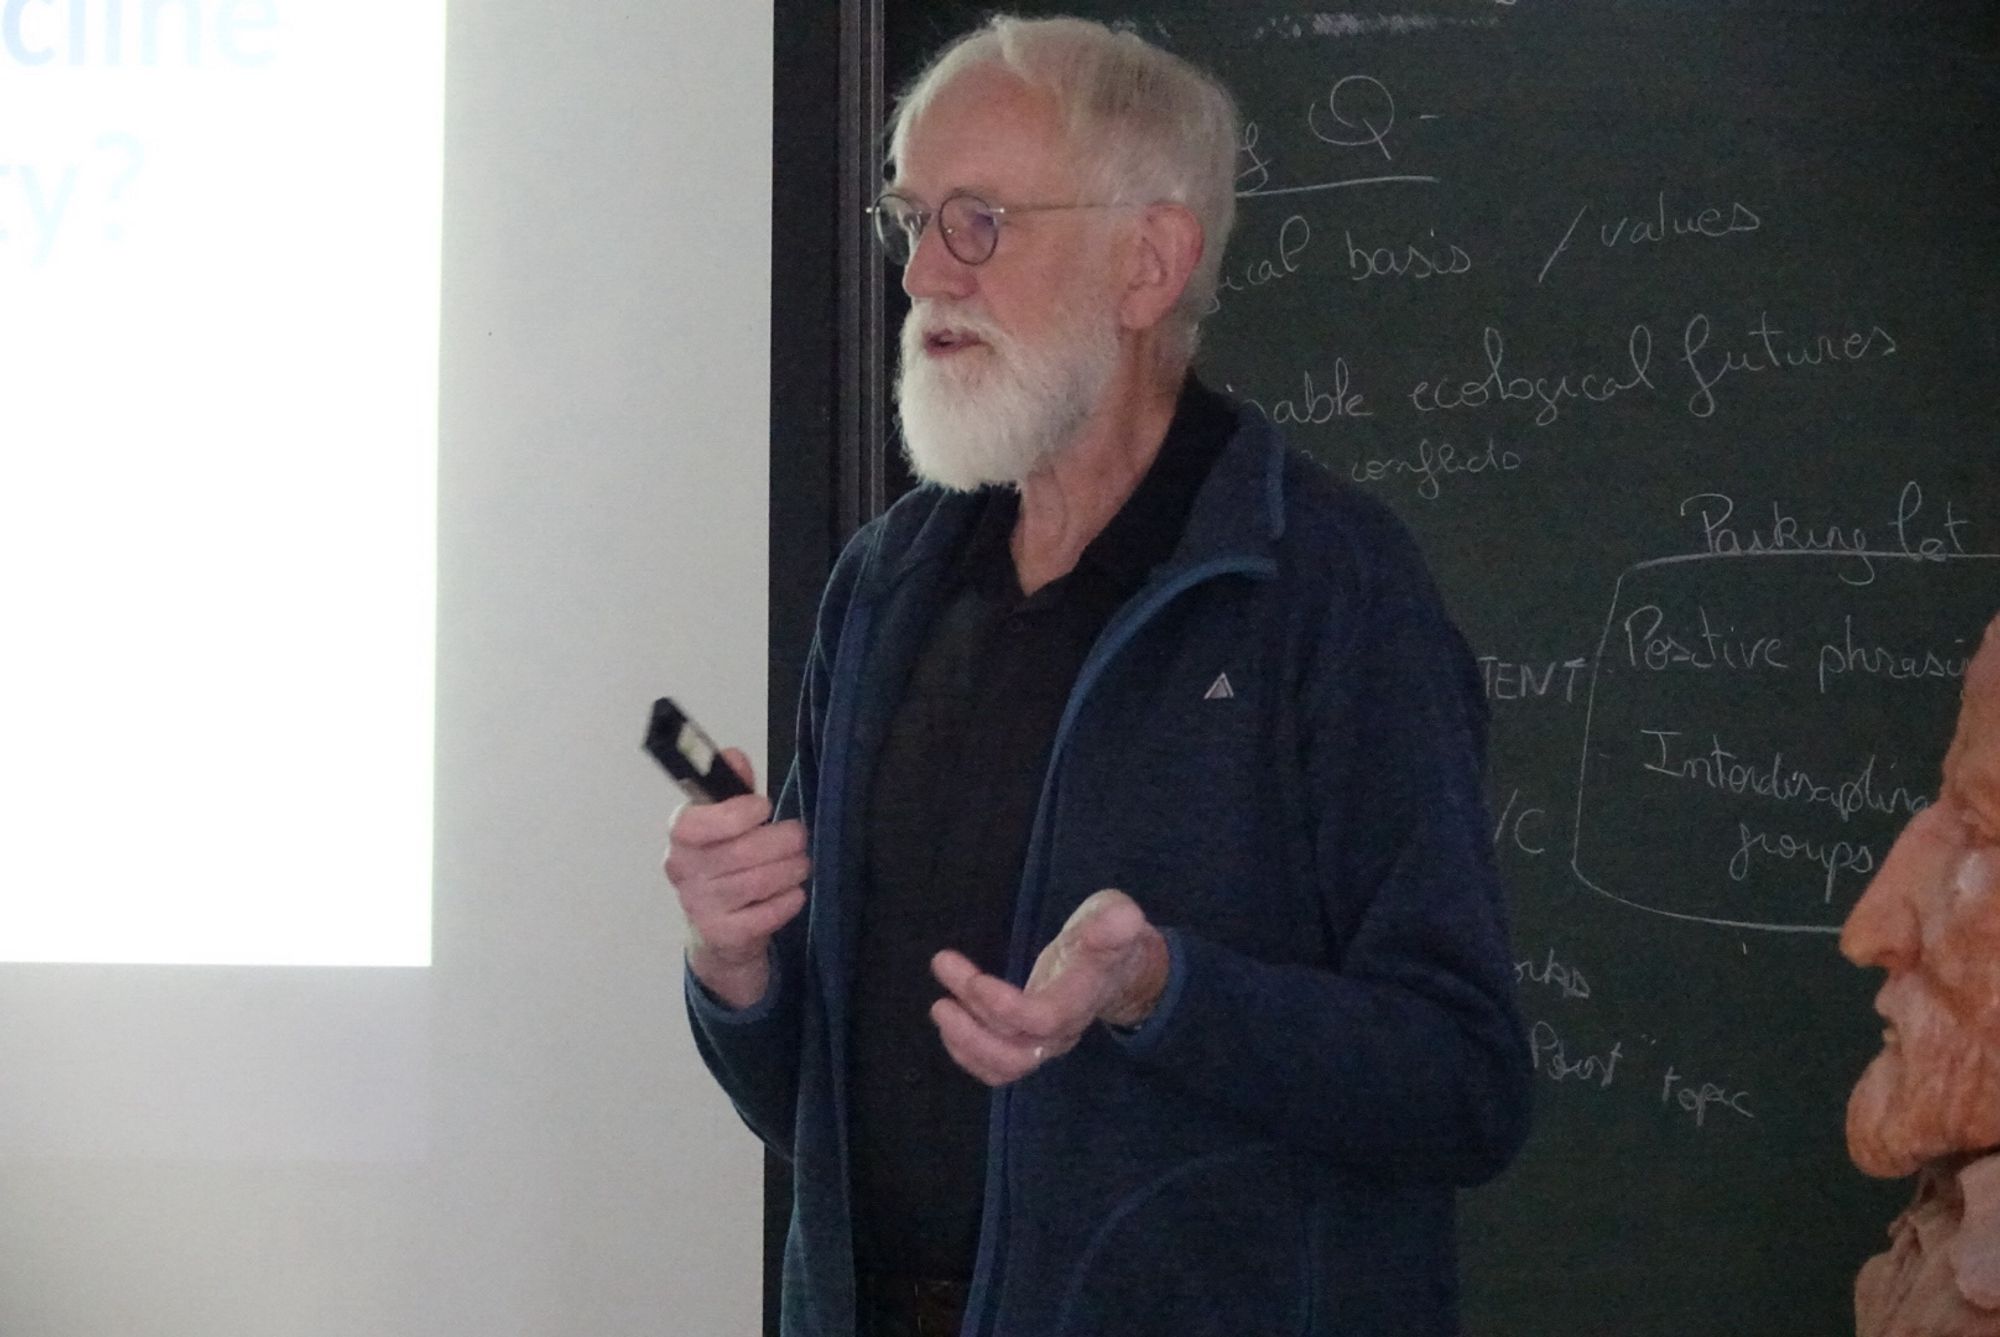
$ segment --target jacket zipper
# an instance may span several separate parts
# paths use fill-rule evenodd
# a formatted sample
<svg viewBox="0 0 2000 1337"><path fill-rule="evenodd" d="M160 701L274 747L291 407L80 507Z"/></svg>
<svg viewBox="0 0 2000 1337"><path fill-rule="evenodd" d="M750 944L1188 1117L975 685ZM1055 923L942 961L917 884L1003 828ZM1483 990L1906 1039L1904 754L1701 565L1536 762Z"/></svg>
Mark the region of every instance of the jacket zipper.
<svg viewBox="0 0 2000 1337"><path fill-rule="evenodd" d="M1040 863L1055 778L1071 729L1084 701L1113 658L1168 604L1191 588L1225 574L1243 574L1270 579L1277 571L1273 559L1235 556L1214 559L1188 569L1147 597L1127 615L1117 620L1089 655L1068 698L1053 741L1038 800L1009 949L1008 970L1010 979L1026 979L1029 936L1039 915L1040 895L1034 872ZM990 1101L985 1190L977 1258L966 1310L968 1335L983 1332L989 1296L999 1286L998 1242L1004 1202L1006 1120L1013 1093L1011 1087L996 1088Z"/></svg>

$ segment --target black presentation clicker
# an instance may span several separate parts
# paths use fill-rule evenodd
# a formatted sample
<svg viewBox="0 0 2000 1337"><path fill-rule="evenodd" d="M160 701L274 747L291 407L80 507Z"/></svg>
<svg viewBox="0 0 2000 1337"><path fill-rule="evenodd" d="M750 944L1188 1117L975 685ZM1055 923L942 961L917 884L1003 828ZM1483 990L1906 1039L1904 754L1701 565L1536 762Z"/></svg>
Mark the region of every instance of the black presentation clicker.
<svg viewBox="0 0 2000 1337"><path fill-rule="evenodd" d="M710 739L669 697L656 700L643 747L666 769L690 800L697 803L719 802L752 792L726 761Z"/></svg>

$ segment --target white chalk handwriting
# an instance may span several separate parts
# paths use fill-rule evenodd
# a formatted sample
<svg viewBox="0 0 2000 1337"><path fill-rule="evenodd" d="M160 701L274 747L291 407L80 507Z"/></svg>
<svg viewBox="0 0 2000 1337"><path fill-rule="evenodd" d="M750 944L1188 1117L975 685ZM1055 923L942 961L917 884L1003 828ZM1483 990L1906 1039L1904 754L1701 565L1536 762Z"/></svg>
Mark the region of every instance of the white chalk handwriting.
<svg viewBox="0 0 2000 1337"><path fill-rule="evenodd" d="M1220 278L1217 293L1210 306L1210 314L1221 307L1221 292L1242 293L1292 277L1300 271L1300 258L1310 245L1312 237L1310 222L1302 215L1294 214L1287 217L1279 227L1271 254L1253 258Z"/></svg>
<svg viewBox="0 0 2000 1337"><path fill-rule="evenodd" d="M1357 245L1350 229L1343 233L1351 282L1360 282L1383 277L1423 280L1434 277L1460 275L1471 271L1473 263L1469 254L1458 245L1439 241L1433 228L1421 239L1396 245L1378 246Z"/></svg>
<svg viewBox="0 0 2000 1337"><path fill-rule="evenodd" d="M1957 684L1963 677L1972 656L1964 637L1956 638L1957 651L1941 653L1932 647L1889 646L1866 639L1856 642L1853 615L1843 615L1843 634L1839 644L1827 640L1820 645L1817 668L1818 689L1825 694L1831 679L1853 674L1892 681L1935 680Z"/></svg>
<svg viewBox="0 0 2000 1337"><path fill-rule="evenodd" d="M1548 698L1553 690L1566 703L1574 703L1579 677L1590 665L1588 657L1575 657L1560 661L1511 662L1488 654L1477 659L1488 701L1516 701Z"/></svg>
<svg viewBox="0 0 2000 1337"><path fill-rule="evenodd" d="M1636 608L1622 620L1628 667L1660 671L1669 669L1758 671L1790 669L1782 637L1738 632L1733 626L1716 624L1704 606L1696 605L1696 619L1700 629L1684 631L1680 626L1668 626L1666 612L1659 605L1647 604Z"/></svg>
<svg viewBox="0 0 2000 1337"><path fill-rule="evenodd" d="M1247 396L1240 396L1279 425L1325 425L1341 418L1364 418L1374 416L1362 393L1353 389L1352 374L1344 358L1336 357L1333 363L1330 388L1316 384L1310 371L1302 372L1302 391L1299 396L1266 402ZM1231 386L1224 387L1236 394Z"/></svg>
<svg viewBox="0 0 2000 1337"><path fill-rule="evenodd" d="M1616 1078L1617 1066L1624 1053L1621 1042L1614 1041L1609 1051L1600 1055L1587 1055L1573 1059L1569 1057L1564 1041L1554 1027L1545 1021L1537 1021L1531 1029L1530 1035L1532 1063L1535 1071L1553 1082L1575 1081L1601 1089L1611 1087Z"/></svg>
<svg viewBox="0 0 2000 1337"><path fill-rule="evenodd" d="M1879 814L1905 820L1929 805L1927 795L1877 778L1877 757L1872 752L1853 774L1833 780L1820 779L1801 766L1787 762L1782 749L1774 750L1769 759L1744 760L1713 733L1707 750L1687 752L1678 730L1641 729L1639 734L1653 741L1652 757L1642 765L1644 770L1673 779L1688 781L1733 797L1756 796L1779 802L1828 809L1844 823L1861 814Z"/></svg>
<svg viewBox="0 0 2000 1337"><path fill-rule="evenodd" d="M1626 339L1625 366L1608 370L1596 369L1578 374L1561 369L1534 376L1509 374L1505 366L1505 338L1498 328L1487 326L1481 338L1487 373L1478 379L1445 378L1419 381L1407 395L1412 407L1421 413L1458 411L1515 402L1535 405L1534 425L1544 428L1558 420L1565 406L1581 400L1600 404L1641 389L1655 390L1650 374L1653 335L1645 324L1634 325Z"/></svg>
<svg viewBox="0 0 2000 1337"><path fill-rule="evenodd" d="M1703 1127L1710 1110L1724 1110L1749 1120L1755 1117L1748 1105L1749 1092L1742 1090L1732 1090L1716 1083L1704 1081L1698 1086L1684 1077L1669 1064L1662 1083L1660 1104L1678 1108L1691 1116L1698 1128Z"/></svg>
<svg viewBox="0 0 2000 1337"><path fill-rule="evenodd" d="M1371 483L1399 476L1416 479L1416 494L1427 501L1437 501L1442 494L1444 480L1456 477L1513 472L1521 467L1523 460L1519 451L1499 448L1489 435L1483 451L1477 448L1462 450L1452 442L1423 439L1407 454L1356 459L1350 467L1350 477L1358 482Z"/></svg>
<svg viewBox="0 0 2000 1337"><path fill-rule="evenodd" d="M1535 983L1551 989L1567 1000L1584 1000L1591 997L1590 985L1582 970L1574 965L1566 965L1558 962L1555 949L1551 946L1544 961L1524 960L1515 962L1515 976L1517 984Z"/></svg>
<svg viewBox="0 0 2000 1337"><path fill-rule="evenodd" d="M1739 847L1729 860L1728 871L1731 879L1738 882L1746 881L1753 867L1752 855L1759 854L1785 862L1804 860L1825 870L1822 903L1830 905L1839 874L1847 870L1865 879L1874 872L1878 862L1871 847L1866 841L1842 839L1828 840L1796 836L1789 832L1772 832L1752 828L1748 822L1738 821Z"/></svg>
<svg viewBox="0 0 2000 1337"><path fill-rule="evenodd" d="M1523 803L1521 789L1514 788L1496 823L1492 839L1497 850L1508 840L1519 852L1535 857L1543 855L1547 849L1542 833L1548 816L1545 808Z"/></svg>
<svg viewBox="0 0 2000 1337"><path fill-rule="evenodd" d="M1681 238L1718 240L1729 236L1754 232L1761 228L1763 219L1753 208L1739 200L1731 200L1728 205L1684 205L1678 202L1669 210L1668 190L1657 191L1653 209L1645 213L1624 212L1614 216L1610 210L1603 210L1595 231L1601 248L1609 250L1630 250ZM1557 246L1548 256L1536 279L1540 285L1570 244L1592 204L1586 203L1577 209Z"/></svg>
<svg viewBox="0 0 2000 1337"><path fill-rule="evenodd" d="M1756 324L1745 330L1745 338L1756 340L1737 349L1710 349L1714 326L1705 313L1695 313L1684 326L1681 359L1692 375L1697 387L1686 403L1689 412L1700 419L1713 416L1720 405L1715 389L1728 377L1807 368L1827 367L1894 356L1899 348L1893 336L1878 324L1869 323L1864 330L1850 326L1836 332L1788 333L1771 325L1768 313L1761 313Z"/></svg>

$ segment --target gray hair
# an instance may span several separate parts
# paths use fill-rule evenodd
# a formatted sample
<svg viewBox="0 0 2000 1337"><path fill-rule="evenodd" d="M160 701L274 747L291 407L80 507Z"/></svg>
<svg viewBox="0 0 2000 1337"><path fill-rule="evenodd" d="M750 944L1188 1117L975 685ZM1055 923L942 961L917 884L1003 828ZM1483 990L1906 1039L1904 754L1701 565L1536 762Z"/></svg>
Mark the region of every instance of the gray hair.
<svg viewBox="0 0 2000 1337"><path fill-rule="evenodd" d="M1087 187L1114 203L1175 202L1188 208L1203 228L1204 251L1170 320L1179 337L1173 351L1191 359L1199 321L1214 303L1225 246L1234 220L1239 121L1234 99L1214 77L1136 35L1077 18L1024 19L998 15L941 51L898 100L890 125L889 162L901 161L909 131L939 92L958 76L976 67L997 66L1056 99Z"/></svg>

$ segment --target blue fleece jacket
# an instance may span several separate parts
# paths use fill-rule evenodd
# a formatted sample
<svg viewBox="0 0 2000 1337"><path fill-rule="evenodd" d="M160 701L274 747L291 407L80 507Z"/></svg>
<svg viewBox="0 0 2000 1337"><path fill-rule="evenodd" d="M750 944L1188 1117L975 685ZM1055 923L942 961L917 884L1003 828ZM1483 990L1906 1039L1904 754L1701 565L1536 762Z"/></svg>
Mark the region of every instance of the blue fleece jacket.
<svg viewBox="0 0 2000 1337"><path fill-rule="evenodd" d="M1502 891L1493 866L1482 797L1485 714L1480 681L1407 532L1388 512L1285 446L1267 420L1248 407L1196 500L1176 552L1111 619L1080 673L1057 731L1018 896L1007 975L1018 984L1076 905L1101 887L1124 889L1167 934L1171 976L1154 1015L1130 1035L1099 1026L1077 1048L991 1097L986 1198L966 1337L1256 1337L1263 1334L1444 1334L1456 1331L1455 1191L1498 1173L1526 1136L1530 1069L1515 1002ZM689 977L687 1004L699 1050L749 1126L794 1167L795 1198L784 1262L783 1332L789 1337L850 1337L855 1311L848 1165L847 1014L865 797L899 687L939 604L951 558L978 510L978 498L920 488L861 531L838 560L823 602L801 710L798 756L777 808L807 821L814 865L807 909L772 941L770 989L749 1009L726 1009Z"/></svg>

